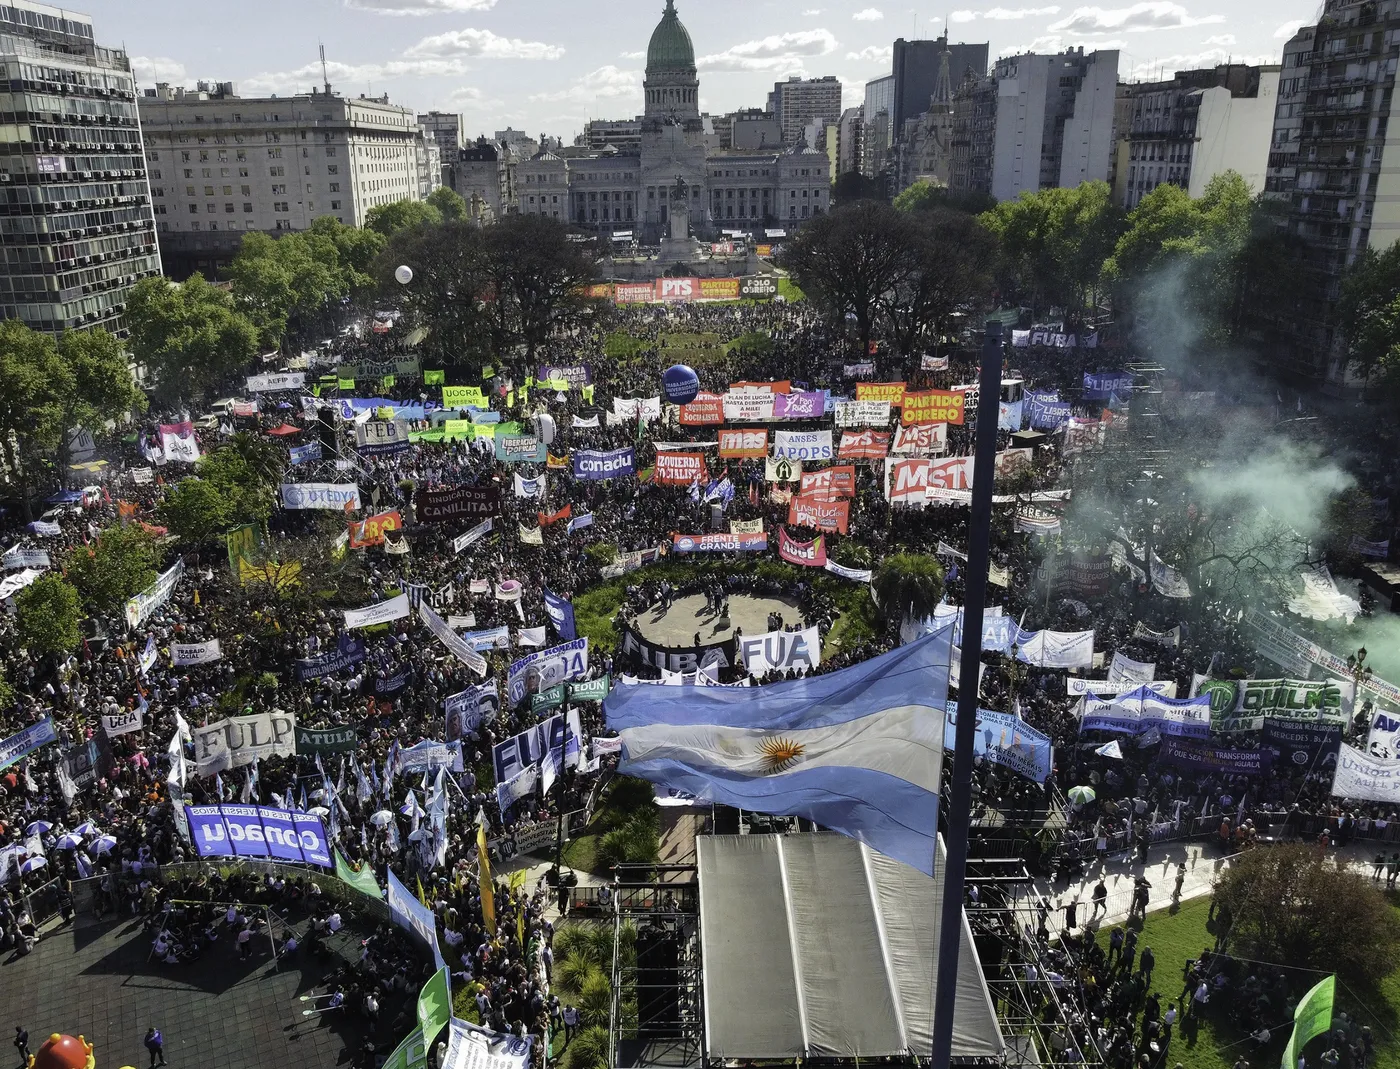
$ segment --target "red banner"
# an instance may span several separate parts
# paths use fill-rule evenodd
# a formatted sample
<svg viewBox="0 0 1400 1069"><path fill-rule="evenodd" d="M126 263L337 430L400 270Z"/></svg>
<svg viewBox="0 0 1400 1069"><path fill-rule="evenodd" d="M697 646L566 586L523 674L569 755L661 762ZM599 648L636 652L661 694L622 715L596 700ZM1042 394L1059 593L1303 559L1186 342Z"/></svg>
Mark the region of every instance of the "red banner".
<svg viewBox="0 0 1400 1069"><path fill-rule="evenodd" d="M659 451L656 456L654 482L666 485L689 485L697 480L703 483L708 477L704 454Z"/></svg>
<svg viewBox="0 0 1400 1069"><path fill-rule="evenodd" d="M947 444L947 423L942 423L898 427L890 452L894 455L919 456L931 456L944 452Z"/></svg>
<svg viewBox="0 0 1400 1069"><path fill-rule="evenodd" d="M647 282L640 283L616 283L614 298L616 303L620 304L631 303L649 303L653 300L654 292L653 283Z"/></svg>
<svg viewBox="0 0 1400 1069"><path fill-rule="evenodd" d="M724 422L722 395L701 391L692 402L679 406L679 422L683 425L695 425L720 424Z"/></svg>
<svg viewBox="0 0 1400 1069"><path fill-rule="evenodd" d="M385 540L385 532L401 530L402 526L401 514L396 510L370 516L362 521L354 521L349 524L349 548L360 548L383 544Z"/></svg>
<svg viewBox="0 0 1400 1069"><path fill-rule="evenodd" d="M805 527L826 531L835 531L844 535L848 531L850 500L827 501L811 495L800 495L793 498L789 504L788 525Z"/></svg>
<svg viewBox="0 0 1400 1069"><path fill-rule="evenodd" d="M814 540L807 542L799 542L791 538L785 529L780 529L780 541L779 550L781 558L795 564L812 567L824 567L827 559L824 543L824 536L817 536Z"/></svg>
<svg viewBox="0 0 1400 1069"><path fill-rule="evenodd" d="M886 498L892 503L922 506L940 490L970 491L972 484L972 457L954 457L941 459L911 458L886 461Z"/></svg>
<svg viewBox="0 0 1400 1069"><path fill-rule="evenodd" d="M668 302L684 302L696 299L700 294L700 279L692 277L672 278L657 278L654 283L654 300Z"/></svg>
<svg viewBox="0 0 1400 1069"><path fill-rule="evenodd" d="M871 430L865 430L856 432L848 431L842 434L838 455L842 459L862 459L867 460L882 459L887 455L891 437L890 433Z"/></svg>
<svg viewBox="0 0 1400 1069"><path fill-rule="evenodd" d="M791 392L791 380L760 382L742 381L729 384L730 391L740 391L745 390L765 393L786 394Z"/></svg>
<svg viewBox="0 0 1400 1069"><path fill-rule="evenodd" d="M883 383L858 382L856 386L856 401L888 401L892 408L899 408L903 403L907 384L903 382Z"/></svg>
<svg viewBox="0 0 1400 1069"><path fill-rule="evenodd" d="M740 429L722 429L717 434L719 455L724 458L762 458L766 456L768 444L768 430Z"/></svg>
<svg viewBox="0 0 1400 1069"><path fill-rule="evenodd" d="M843 496L855 496L855 469L853 465L844 465L802 474L799 493L803 495L812 494L832 499Z"/></svg>
<svg viewBox="0 0 1400 1069"><path fill-rule="evenodd" d="M901 421L904 426L920 424L947 423L961 425L964 421L964 394L958 391L934 391L911 392L904 394Z"/></svg>
<svg viewBox="0 0 1400 1069"><path fill-rule="evenodd" d="M551 514L547 514L542 512L537 513L539 524L541 527L548 526L559 521L568 520L572 518L571 504L566 504L563 508Z"/></svg>

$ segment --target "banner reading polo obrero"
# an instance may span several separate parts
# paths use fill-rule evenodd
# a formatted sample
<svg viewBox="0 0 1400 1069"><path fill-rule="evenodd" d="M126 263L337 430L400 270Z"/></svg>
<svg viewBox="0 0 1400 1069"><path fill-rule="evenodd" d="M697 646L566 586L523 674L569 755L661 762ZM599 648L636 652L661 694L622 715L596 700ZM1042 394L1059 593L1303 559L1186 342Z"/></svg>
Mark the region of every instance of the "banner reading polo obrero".
<svg viewBox="0 0 1400 1069"><path fill-rule="evenodd" d="M818 536L810 542L800 542L791 538L785 529L779 529L780 542L779 549L781 558L795 564L812 567L825 567L827 560L823 536Z"/></svg>
<svg viewBox="0 0 1400 1069"><path fill-rule="evenodd" d="M295 717L278 709L273 711L234 717L192 729L197 768L199 776L207 776L233 768L241 767L271 756L290 756L295 753Z"/></svg>
<svg viewBox="0 0 1400 1069"><path fill-rule="evenodd" d="M717 432L719 456L729 459L750 459L766 457L767 451L768 431L759 429L738 428L740 429L722 429Z"/></svg>
<svg viewBox="0 0 1400 1069"><path fill-rule="evenodd" d="M705 458L702 453L686 453L666 451L659 451L656 455L654 481L663 485L690 485L698 480L704 482L708 477Z"/></svg>
<svg viewBox="0 0 1400 1069"><path fill-rule="evenodd" d="M544 650L530 654L512 663L509 667L507 681L507 695L511 705L517 705L529 695L564 682L582 678L588 672L588 639L584 637Z"/></svg>
<svg viewBox="0 0 1400 1069"><path fill-rule="evenodd" d="M864 842L875 850L931 875L935 853L951 630L946 627L909 645L842 671L759 688L663 687L642 683L617 685L604 703L608 726L622 733L621 772L693 794L702 803L726 804L755 812L800 816Z"/></svg>
<svg viewBox="0 0 1400 1069"><path fill-rule="evenodd" d="M280 497L282 508L289 510L318 510L341 511L346 509L357 510L361 507L358 484L302 483L283 483L280 487Z"/></svg>
<svg viewBox="0 0 1400 1069"><path fill-rule="evenodd" d="M680 554L695 552L727 552L742 551L749 552L766 550L768 546L766 533L749 534L745 533L712 533L708 534L687 535L677 534L673 535L673 552Z"/></svg>
<svg viewBox="0 0 1400 1069"><path fill-rule="evenodd" d="M609 451L577 450L572 455L573 474L575 478L584 481L607 480L635 473L635 450L631 447Z"/></svg>
<svg viewBox="0 0 1400 1069"><path fill-rule="evenodd" d="M834 453L831 430L813 431L790 431L780 430L775 432L773 456L800 460L832 460Z"/></svg>
<svg viewBox="0 0 1400 1069"><path fill-rule="evenodd" d="M795 495L789 503L788 524L795 527L806 527L818 530L847 534L849 524L850 500L834 499L821 495Z"/></svg>
<svg viewBox="0 0 1400 1069"><path fill-rule="evenodd" d="M904 394L901 416L901 425L908 426L925 424L950 423L960 425L964 422L964 394L953 391L935 391L908 392Z"/></svg>
<svg viewBox="0 0 1400 1069"><path fill-rule="evenodd" d="M177 424L161 424L159 428L164 458L168 461L191 463L198 461L200 454L192 423L187 420Z"/></svg>
<svg viewBox="0 0 1400 1069"><path fill-rule="evenodd" d="M184 561L181 557L169 570L161 574L149 588L128 600L125 607L125 616L129 629L137 627L170 598L184 572Z"/></svg>
<svg viewBox="0 0 1400 1069"><path fill-rule="evenodd" d="M890 433L871 430L843 432L837 454L840 459L863 460L882 460L888 454L891 437Z"/></svg>

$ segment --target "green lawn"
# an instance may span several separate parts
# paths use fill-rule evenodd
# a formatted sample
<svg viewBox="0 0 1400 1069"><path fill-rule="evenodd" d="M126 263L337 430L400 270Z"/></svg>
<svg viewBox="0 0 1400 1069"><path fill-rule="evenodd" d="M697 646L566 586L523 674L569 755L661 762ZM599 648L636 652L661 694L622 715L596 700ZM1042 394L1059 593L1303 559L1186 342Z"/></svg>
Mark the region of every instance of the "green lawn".
<svg viewBox="0 0 1400 1069"><path fill-rule="evenodd" d="M1210 898L1198 898L1176 907L1149 913L1139 933L1138 948L1150 945L1156 958L1153 986L1164 1004L1181 993L1183 964L1215 944L1214 923L1207 924ZM1290 1028L1273 1029L1273 1042L1265 1052L1253 1053L1251 1040L1230 1023L1222 1005L1214 1005L1197 1028L1184 1021L1179 1023L1170 1048L1169 1065L1181 1064L1186 1069L1231 1069L1238 1058L1245 1057L1254 1069L1271 1069L1280 1063ZM1357 1016L1372 1029L1377 1044L1372 1069L1400 1069L1400 969L1382 978L1372 991L1361 992L1338 983L1335 1010ZM1323 976L1299 973L1294 994L1299 995ZM1320 1039L1306 1049L1307 1062L1311 1066L1324 1048ZM1097 935L1101 944L1107 948L1111 926L1104 926ZM1400 895L1391 894L1392 907L1400 910Z"/></svg>

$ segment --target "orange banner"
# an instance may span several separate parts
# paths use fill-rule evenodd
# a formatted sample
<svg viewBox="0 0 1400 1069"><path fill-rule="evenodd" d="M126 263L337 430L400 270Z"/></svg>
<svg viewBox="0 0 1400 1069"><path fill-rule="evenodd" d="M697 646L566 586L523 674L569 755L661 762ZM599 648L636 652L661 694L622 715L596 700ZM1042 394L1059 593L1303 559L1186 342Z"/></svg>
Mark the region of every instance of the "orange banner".
<svg viewBox="0 0 1400 1069"><path fill-rule="evenodd" d="M738 299L740 288L740 280L736 278L701 278L699 282L699 296L704 299Z"/></svg>
<svg viewBox="0 0 1400 1069"><path fill-rule="evenodd" d="M385 540L385 532L402 530L402 521L400 513L396 510L370 516L362 521L349 523L349 548L363 548L374 545L382 545Z"/></svg>
<svg viewBox="0 0 1400 1069"><path fill-rule="evenodd" d="M766 457L768 446L768 430L742 429L723 429L718 432L718 452L721 457L742 459L761 458Z"/></svg>

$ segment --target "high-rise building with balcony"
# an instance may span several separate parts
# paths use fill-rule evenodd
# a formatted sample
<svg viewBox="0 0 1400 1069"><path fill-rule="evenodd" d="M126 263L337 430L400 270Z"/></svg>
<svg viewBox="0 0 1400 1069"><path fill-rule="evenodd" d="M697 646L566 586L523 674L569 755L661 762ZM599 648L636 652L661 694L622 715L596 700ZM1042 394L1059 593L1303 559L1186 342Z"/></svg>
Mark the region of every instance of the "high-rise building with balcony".
<svg viewBox="0 0 1400 1069"><path fill-rule="evenodd" d="M0 0L0 128L8 132L0 142L0 318L14 318L46 333L100 326L121 335L127 293L139 278L161 273L134 81L125 52L96 45L89 16L27 0Z"/></svg>

